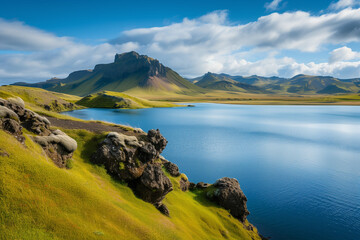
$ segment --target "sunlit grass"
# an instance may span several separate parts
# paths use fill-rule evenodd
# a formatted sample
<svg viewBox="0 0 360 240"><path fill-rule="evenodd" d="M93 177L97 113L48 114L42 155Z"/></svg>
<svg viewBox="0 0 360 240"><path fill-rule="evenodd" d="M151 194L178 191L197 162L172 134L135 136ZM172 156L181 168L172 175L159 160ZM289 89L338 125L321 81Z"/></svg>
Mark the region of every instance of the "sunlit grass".
<svg viewBox="0 0 360 240"><path fill-rule="evenodd" d="M257 239L256 234L245 229L242 223L230 216L226 210L220 208L207 200L201 193L183 192L179 189L178 178L170 177L175 190L168 194L164 201L170 210L171 218L164 216L150 204L136 198L131 190L125 184L113 179L108 175L103 167L97 166L89 162L89 157L106 133L98 135L84 130L65 130L69 135L77 140L79 146L73 158L73 168L69 170L59 169L43 153L42 149L27 137L26 148L11 136L0 130L0 148L8 153L10 157L0 157L0 225L1 239L251 239L251 236Z"/></svg>

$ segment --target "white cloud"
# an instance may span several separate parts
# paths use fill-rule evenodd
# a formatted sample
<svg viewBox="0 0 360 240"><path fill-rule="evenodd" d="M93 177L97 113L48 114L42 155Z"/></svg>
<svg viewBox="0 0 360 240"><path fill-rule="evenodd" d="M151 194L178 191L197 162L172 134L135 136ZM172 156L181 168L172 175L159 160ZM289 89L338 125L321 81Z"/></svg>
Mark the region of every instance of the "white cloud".
<svg viewBox="0 0 360 240"><path fill-rule="evenodd" d="M265 5L264 5L267 10L269 11L273 11L278 9L279 8L279 4L283 1L281 0L273 0L273 1L265 3Z"/></svg>
<svg viewBox="0 0 360 240"><path fill-rule="evenodd" d="M58 37L54 35L26 25L24 23L16 21L7 21L0 18L0 50L9 50L24 51L45 50L49 50L65 46L69 44L70 42L69 38L65 37Z"/></svg>
<svg viewBox="0 0 360 240"><path fill-rule="evenodd" d="M333 10L337 10L346 8L355 6L359 4L358 0L339 0L339 1L331 3L329 7L329 9Z"/></svg>
<svg viewBox="0 0 360 240"><path fill-rule="evenodd" d="M330 53L329 62L329 63L333 63L343 61L352 60L358 58L360 58L360 53L358 52L353 51L352 49L345 46L344 47L338 48L334 50Z"/></svg>
<svg viewBox="0 0 360 240"><path fill-rule="evenodd" d="M0 33L0 49L15 50L32 50L25 54L0 54L0 83L4 84L16 81L41 81L54 77L65 77L72 71L92 68L99 63L112 62L115 53L134 50L158 59L163 63L183 75L189 77L201 75L209 71L218 73L223 72L235 75L250 75L277 76L290 77L296 74L331 75L338 77L359 77L360 62L345 62L351 60L356 60L357 53L345 47L336 49L330 53L329 62L321 63L306 62L301 64L293 58L282 55L283 49L291 49L295 51L303 51L316 52L323 51L322 47L360 41L360 9L352 9L348 8L338 12L316 15L300 11L295 12L275 13L261 17L256 21L245 24L234 24L227 20L227 11L217 11L195 19L188 19L162 27L142 28L125 31L117 38L105 43L92 46L76 42L68 38L59 37L25 25L18 22L11 22L14 34ZM24 37L19 34L22 30L35 33ZM1 38L5 36L13 36L11 41Z"/></svg>

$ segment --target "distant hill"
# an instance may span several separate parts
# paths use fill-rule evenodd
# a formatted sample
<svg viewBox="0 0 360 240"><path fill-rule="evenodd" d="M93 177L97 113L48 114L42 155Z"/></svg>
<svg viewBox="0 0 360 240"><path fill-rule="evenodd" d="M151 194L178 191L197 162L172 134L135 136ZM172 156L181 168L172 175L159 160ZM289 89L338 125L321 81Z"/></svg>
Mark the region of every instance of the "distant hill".
<svg viewBox="0 0 360 240"><path fill-rule="evenodd" d="M210 72L202 76L189 80L198 86L207 89L212 89L229 91L258 93L277 94L327 94L350 93L356 93L360 92L360 78L348 79L340 79L329 76L313 76L301 74L290 78L268 77L263 77L254 75L249 77L239 76L233 76L225 74L215 74Z"/></svg>
<svg viewBox="0 0 360 240"><path fill-rule="evenodd" d="M208 72L208 73L196 79L195 85L199 86L200 87L208 89L221 90L227 91L244 92L263 93L268 91L257 86L256 86L246 83L241 82L234 80L231 76L224 74L216 74Z"/></svg>
<svg viewBox="0 0 360 240"><path fill-rule="evenodd" d="M97 64L93 70L83 70L74 72L64 79L59 79L55 78L42 82L33 84L23 83L15 83L14 85L37 87L52 91L66 93L80 96L84 96L101 91L113 91L117 92L136 91L168 92L183 94L191 94L204 92L204 90L186 80L170 68L166 67L157 60L144 55L140 55L135 52L127 52L129 53L116 54L114 62L107 64Z"/></svg>
<svg viewBox="0 0 360 240"><path fill-rule="evenodd" d="M123 93L107 91L102 91L104 92L95 93L87 96L76 102L76 104L87 107L96 108L115 108L136 109L141 108L162 107L170 107L183 106L181 105L176 105L171 103L151 101L131 96Z"/></svg>

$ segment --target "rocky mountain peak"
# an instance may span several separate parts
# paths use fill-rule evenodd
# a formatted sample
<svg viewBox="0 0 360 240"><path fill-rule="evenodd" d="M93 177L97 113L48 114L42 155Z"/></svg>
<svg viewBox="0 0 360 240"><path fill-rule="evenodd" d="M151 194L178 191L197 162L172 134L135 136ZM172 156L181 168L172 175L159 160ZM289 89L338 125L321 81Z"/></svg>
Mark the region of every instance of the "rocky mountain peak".
<svg viewBox="0 0 360 240"><path fill-rule="evenodd" d="M151 76L166 76L166 70L164 65L163 65L156 59L151 58L146 55L141 55L134 51L130 51L132 52L121 53L123 54L117 54L115 55L114 64L119 64L128 66L131 69L144 69L148 70L148 75Z"/></svg>

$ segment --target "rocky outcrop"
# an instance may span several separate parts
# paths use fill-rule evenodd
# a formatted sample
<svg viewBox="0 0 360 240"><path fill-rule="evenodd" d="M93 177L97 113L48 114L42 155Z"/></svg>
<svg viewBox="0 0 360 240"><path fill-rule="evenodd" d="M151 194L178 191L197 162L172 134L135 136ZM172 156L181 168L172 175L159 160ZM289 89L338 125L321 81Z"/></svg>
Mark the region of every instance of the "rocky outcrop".
<svg viewBox="0 0 360 240"><path fill-rule="evenodd" d="M180 176L180 174L181 174L177 165L169 161L165 160L164 162L163 160L163 164L165 168L169 173L171 176L176 177Z"/></svg>
<svg viewBox="0 0 360 240"><path fill-rule="evenodd" d="M30 110L25 108L25 105L22 99L17 97L18 98L10 98L6 100L0 98L0 106L2 106L7 108L13 111L17 116L20 121L22 126L28 130L36 134L41 135L48 135L51 133L50 128L50 122L45 118Z"/></svg>
<svg viewBox="0 0 360 240"><path fill-rule="evenodd" d="M36 142L42 146L46 153L54 162L58 167L66 167L68 162L72 157L74 152L77 148L77 142L66 134L59 130L55 130L48 136L36 136L32 139Z"/></svg>
<svg viewBox="0 0 360 240"><path fill-rule="evenodd" d="M114 132L109 133L105 139L99 144L98 148L91 157L91 161L97 164L103 164L109 173L116 178L127 182L137 196L144 200L153 204L164 214L168 215L168 210L161 202L164 198L173 188L170 179L163 173L161 161L159 162L160 154L166 146L167 140L160 134L159 130L150 130L147 134L141 131L138 131L140 137L130 136Z"/></svg>
<svg viewBox="0 0 360 240"><path fill-rule="evenodd" d="M54 162L58 167L65 167L70 159L72 158L73 154L77 147L76 141L68 136L60 130L50 131L50 123L47 118L43 117L32 111L25 108L25 104L21 98L9 98L7 100L0 98L0 128L11 134L22 143L24 144L25 138L22 131L23 127L29 131L39 135L32 138L42 146L46 153Z"/></svg>
<svg viewBox="0 0 360 240"><path fill-rule="evenodd" d="M8 108L3 106L0 106L0 128L9 133L13 135L19 142L24 143L25 139L25 138L22 133L22 127L20 124L19 118L17 114L15 112Z"/></svg>
<svg viewBox="0 0 360 240"><path fill-rule="evenodd" d="M173 188L170 179L167 177L165 175L161 168L161 165L148 164L145 169L142 175L135 181L131 183L133 187L135 194L145 201L155 204L160 203L164 199L166 194L173 190Z"/></svg>
<svg viewBox="0 0 360 240"><path fill-rule="evenodd" d="M246 205L247 199L241 189L237 179L225 177L218 180L211 186L216 187L214 191L208 192L207 197L218 204L222 207L230 211L231 215L238 219L242 222L245 222L246 218L249 214L249 212Z"/></svg>

